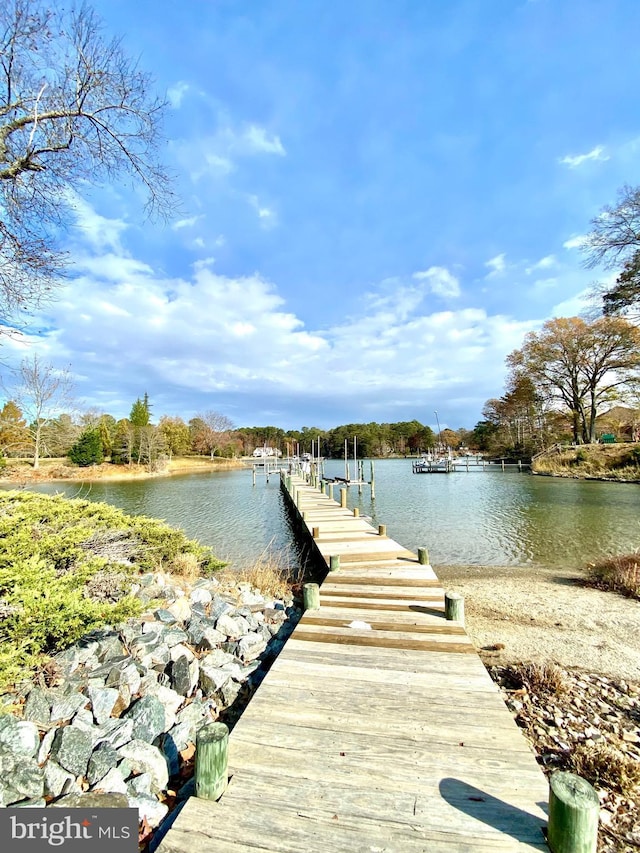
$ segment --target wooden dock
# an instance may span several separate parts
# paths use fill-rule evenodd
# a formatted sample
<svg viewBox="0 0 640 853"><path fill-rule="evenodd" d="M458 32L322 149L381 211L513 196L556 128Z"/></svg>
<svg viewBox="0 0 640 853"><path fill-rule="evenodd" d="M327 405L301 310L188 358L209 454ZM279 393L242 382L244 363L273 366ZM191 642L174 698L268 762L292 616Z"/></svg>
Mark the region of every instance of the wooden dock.
<svg viewBox="0 0 640 853"><path fill-rule="evenodd" d="M309 538L316 527L315 545L329 567L331 556L340 555L340 569L329 573L321 587L321 609L306 612L230 735L229 785L219 803L191 798L160 845L158 853L238 853L245 850L278 853L464 853L547 850L542 831L549 788L533 754L461 625L444 619L444 592L433 570L413 554L298 477L287 477L299 521Z"/></svg>

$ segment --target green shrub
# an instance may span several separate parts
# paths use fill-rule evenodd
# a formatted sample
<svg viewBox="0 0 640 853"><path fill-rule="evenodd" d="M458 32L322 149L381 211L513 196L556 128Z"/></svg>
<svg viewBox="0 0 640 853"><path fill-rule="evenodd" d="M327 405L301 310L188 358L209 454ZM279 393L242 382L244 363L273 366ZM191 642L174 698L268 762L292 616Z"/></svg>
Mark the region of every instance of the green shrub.
<svg viewBox="0 0 640 853"><path fill-rule="evenodd" d="M130 584L141 571L160 569L174 571L180 564L180 555L187 554L197 570L209 572L224 565L213 557L209 550L188 539L183 532L154 519L130 516L106 504L26 492L0 492L0 687L29 674L29 670L41 664L43 655L53 654L67 647L93 628L106 624L116 624L140 611L140 601L127 594Z"/></svg>
<svg viewBox="0 0 640 853"><path fill-rule="evenodd" d="M86 467L90 465L103 463L104 458L103 445L99 431L94 429L87 429L82 433L77 441L69 450L68 456L71 461L81 467Z"/></svg>

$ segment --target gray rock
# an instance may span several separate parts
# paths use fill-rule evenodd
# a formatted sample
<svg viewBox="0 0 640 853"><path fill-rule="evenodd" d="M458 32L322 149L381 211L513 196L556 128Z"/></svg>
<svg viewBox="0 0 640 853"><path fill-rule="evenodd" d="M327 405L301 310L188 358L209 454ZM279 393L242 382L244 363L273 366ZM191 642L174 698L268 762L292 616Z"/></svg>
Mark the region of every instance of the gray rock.
<svg viewBox="0 0 640 853"><path fill-rule="evenodd" d="M176 624L177 620L175 616L172 612L167 609L159 608L154 613L155 618L159 621L167 625L171 625Z"/></svg>
<svg viewBox="0 0 640 853"><path fill-rule="evenodd" d="M44 734L40 744L37 759L38 763L43 764L47 759L51 750L52 744L58 730L57 728L53 728Z"/></svg>
<svg viewBox="0 0 640 853"><path fill-rule="evenodd" d="M117 633L114 633L100 641L98 655L98 660L101 662L106 662L112 660L121 658L125 652L125 649L123 644Z"/></svg>
<svg viewBox="0 0 640 853"><path fill-rule="evenodd" d="M220 668L213 666L206 661L202 661L200 665L199 680L199 684L205 695L210 695L216 693L231 677L230 673Z"/></svg>
<svg viewBox="0 0 640 853"><path fill-rule="evenodd" d="M44 772L37 764L35 758L28 757L24 754L14 753L8 745L0 743L0 804L5 806L26 799L43 797L44 791Z"/></svg>
<svg viewBox="0 0 640 853"><path fill-rule="evenodd" d="M130 644L131 653L134 657L139 658L151 653L161 642L161 631L157 629L148 633L139 635L132 640Z"/></svg>
<svg viewBox="0 0 640 853"><path fill-rule="evenodd" d="M65 808L82 808L86 809L99 808L126 808L130 806L126 795L119 793L106 793L98 791L90 791L78 794L74 793L62 797L50 804L50 807Z"/></svg>
<svg viewBox="0 0 640 853"><path fill-rule="evenodd" d="M166 731L174 725L176 714L178 710L184 702L184 697L169 687L157 683L149 690L147 695L156 697L162 705L164 710L164 725L162 730Z"/></svg>
<svg viewBox="0 0 640 853"><path fill-rule="evenodd" d="M166 815L168 811L168 806L158 801L155 797L128 796L128 805L132 808L137 808L141 819L145 818L150 827L154 828L158 826Z"/></svg>
<svg viewBox="0 0 640 853"><path fill-rule="evenodd" d="M263 636L252 633L242 637L238 642L238 655L242 661L246 662L254 660L266 649L267 642Z"/></svg>
<svg viewBox="0 0 640 853"><path fill-rule="evenodd" d="M172 663L169 672L173 689L179 694L185 697L189 695L191 688L191 680L189 668L189 660L184 654Z"/></svg>
<svg viewBox="0 0 640 853"><path fill-rule="evenodd" d="M43 768L44 774L44 792L45 796L56 798L64 794L71 792L76 785L76 778L74 774L63 768L53 759L49 759Z"/></svg>
<svg viewBox="0 0 640 853"><path fill-rule="evenodd" d="M50 718L51 722L66 722L71 720L78 710L87 704L87 698L80 692L75 691L64 695L55 696L52 705Z"/></svg>
<svg viewBox="0 0 640 853"><path fill-rule="evenodd" d="M217 694L220 698L223 707L229 707L234 702L241 690L241 686L242 685L231 679L221 687Z"/></svg>
<svg viewBox="0 0 640 853"><path fill-rule="evenodd" d="M107 792L116 793L128 794L128 787L119 768L113 767L104 776L95 786L96 790Z"/></svg>
<svg viewBox="0 0 640 853"><path fill-rule="evenodd" d="M232 640L236 640L243 636L247 631L245 627L240 622L224 612L216 621L216 629Z"/></svg>
<svg viewBox="0 0 640 853"><path fill-rule="evenodd" d="M96 723L100 725L105 722L109 718L118 698L118 690L115 688L96 688L88 687L87 694L91 702L93 717Z"/></svg>
<svg viewBox="0 0 640 853"><path fill-rule="evenodd" d="M180 657L185 656L189 662L195 658L194 654L184 643L180 643L170 648L170 652L171 660L174 661Z"/></svg>
<svg viewBox="0 0 640 853"><path fill-rule="evenodd" d="M33 687L26 700L24 708L24 719L47 726L50 721L51 702L48 691L37 687Z"/></svg>
<svg viewBox="0 0 640 853"><path fill-rule="evenodd" d="M90 733L71 726L58 729L52 746L51 755L62 767L77 776L86 774L90 756L93 750L93 739Z"/></svg>
<svg viewBox="0 0 640 853"><path fill-rule="evenodd" d="M108 743L116 749L124 745L132 739L133 725L133 721L129 719L119 719L111 718L99 727L97 729L95 741L96 745L100 743Z"/></svg>
<svg viewBox="0 0 640 853"><path fill-rule="evenodd" d="M227 639L225 634L212 627L205 627L200 641L197 645L198 650L211 650L216 648Z"/></svg>
<svg viewBox="0 0 640 853"><path fill-rule="evenodd" d="M37 754L40 744L39 732L37 726L32 722L23 720L18 722L13 718L9 716L10 725L7 725L0 730L0 742L14 753L21 756L33 757Z"/></svg>
<svg viewBox="0 0 640 853"><path fill-rule="evenodd" d="M221 615L231 612L233 607L223 599L218 596L215 596L209 608L209 618L216 622Z"/></svg>
<svg viewBox="0 0 640 853"><path fill-rule="evenodd" d="M186 598L179 598L166 608L176 619L179 622L185 623L191 618L192 612L189 602Z"/></svg>
<svg viewBox="0 0 640 853"><path fill-rule="evenodd" d="M172 746L168 746L165 750L165 743L163 738L169 739L175 746L176 752L182 751L191 743L195 743L196 737L196 726L194 722L189 720L185 720L177 723L168 732L160 736L159 742L155 744L159 747L167 759L170 774L175 775L172 769L173 765L172 750Z"/></svg>
<svg viewBox="0 0 640 853"><path fill-rule="evenodd" d="M89 760L87 775L87 779L90 785L94 785L102 779L109 770L117 766L120 758L115 748L106 742L101 742L93 752Z"/></svg>
<svg viewBox="0 0 640 853"><path fill-rule="evenodd" d="M209 665L217 667L221 667L227 664L232 663L236 660L233 654L227 652L220 649L214 649L201 658L200 663L201 665L206 663Z"/></svg>
<svg viewBox="0 0 640 853"><path fill-rule="evenodd" d="M170 627L162 631L163 641L171 650L177 645L188 641L188 636L186 632L177 627Z"/></svg>
<svg viewBox="0 0 640 853"><path fill-rule="evenodd" d="M164 730L165 712L163 705L156 696L147 695L135 702L122 717L133 721L133 739L150 743Z"/></svg>
<svg viewBox="0 0 640 853"><path fill-rule="evenodd" d="M168 769L166 760L158 748L149 743L139 740L133 740L118 749L119 756L130 761L134 773L150 773L152 780L152 786L156 792L166 789L168 781Z"/></svg>
<svg viewBox="0 0 640 853"><path fill-rule="evenodd" d="M153 796L152 787L152 778L150 773L146 772L134 777L126 783L127 795L135 797L140 796L144 797L146 796L150 797Z"/></svg>
<svg viewBox="0 0 640 853"><path fill-rule="evenodd" d="M202 587L197 587L192 590L190 596L190 600L193 604L197 603L202 604L209 604L212 600L212 595L210 591Z"/></svg>

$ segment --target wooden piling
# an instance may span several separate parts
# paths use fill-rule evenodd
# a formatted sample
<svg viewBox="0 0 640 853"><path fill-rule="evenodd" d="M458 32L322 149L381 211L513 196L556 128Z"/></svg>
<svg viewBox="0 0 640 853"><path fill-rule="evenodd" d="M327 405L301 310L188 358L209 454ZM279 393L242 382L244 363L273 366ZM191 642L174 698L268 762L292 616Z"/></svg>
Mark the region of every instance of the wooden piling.
<svg viewBox="0 0 640 853"><path fill-rule="evenodd" d="M547 840L552 853L596 853L597 841L599 814L599 800L597 792L585 779L570 772L560 771L553 774L550 779L548 835Z"/></svg>
<svg viewBox="0 0 640 853"><path fill-rule="evenodd" d="M334 483L332 482L330 483L329 484L329 497L332 501L334 498Z"/></svg>
<svg viewBox="0 0 640 853"><path fill-rule="evenodd" d="M463 625L464 623L464 599L461 594L454 592L445 592L445 618L449 621L456 621Z"/></svg>
<svg viewBox="0 0 640 853"><path fill-rule="evenodd" d="M424 547L418 547L418 563L424 565L429 565L429 558L428 549Z"/></svg>
<svg viewBox="0 0 640 853"><path fill-rule="evenodd" d="M358 507L354 507L353 512L354 517L359 517L360 513L360 511Z"/></svg>
<svg viewBox="0 0 640 853"><path fill-rule="evenodd" d="M347 489L345 488L341 488L340 491L340 504L341 508L346 508L347 506Z"/></svg>
<svg viewBox="0 0 640 853"><path fill-rule="evenodd" d="M305 583L303 586L303 594L304 610L316 610L320 608L320 589L318 583Z"/></svg>
<svg viewBox="0 0 640 853"><path fill-rule="evenodd" d="M195 771L195 791L198 798L210 800L218 800L226 790L228 779L228 744L229 730L225 723L213 722L202 727L197 735L196 742Z"/></svg>
<svg viewBox="0 0 640 853"><path fill-rule="evenodd" d="M329 569L331 572L336 571L340 568L340 555L330 555L330 562Z"/></svg>
<svg viewBox="0 0 640 853"><path fill-rule="evenodd" d="M312 529L312 535L314 540L319 538L320 532L319 526L314 526Z"/></svg>
<svg viewBox="0 0 640 853"><path fill-rule="evenodd" d="M371 495L371 499L375 499L375 482L374 467L374 463L371 459L370 466L370 479Z"/></svg>
<svg viewBox="0 0 640 853"><path fill-rule="evenodd" d="M379 524L378 527L378 535L381 536L386 536L387 534L387 529L385 524Z"/></svg>

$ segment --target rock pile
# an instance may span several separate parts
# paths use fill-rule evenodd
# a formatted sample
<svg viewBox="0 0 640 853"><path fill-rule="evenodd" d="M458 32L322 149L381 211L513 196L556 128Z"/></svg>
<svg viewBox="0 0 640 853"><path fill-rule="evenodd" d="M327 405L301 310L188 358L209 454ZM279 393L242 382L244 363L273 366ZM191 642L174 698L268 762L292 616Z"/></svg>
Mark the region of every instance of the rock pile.
<svg viewBox="0 0 640 853"><path fill-rule="evenodd" d="M0 716L0 806L136 806L145 827L157 827L187 787L198 728L245 703L284 644L300 614L291 601L267 599L247 584L222 585L215 579L200 579L193 584L177 583L175 577L157 572L142 576L133 590L149 610L141 617L118 626L96 630L54 658L51 667L19 695L3 695L4 710L13 711Z"/></svg>
<svg viewBox="0 0 640 853"><path fill-rule="evenodd" d="M530 741L545 772L568 769L587 777L597 790L601 803L598 853L631 853L640 849L640 684L608 678L602 675L542 666L523 666L488 666L489 672L500 687L506 703Z"/></svg>

